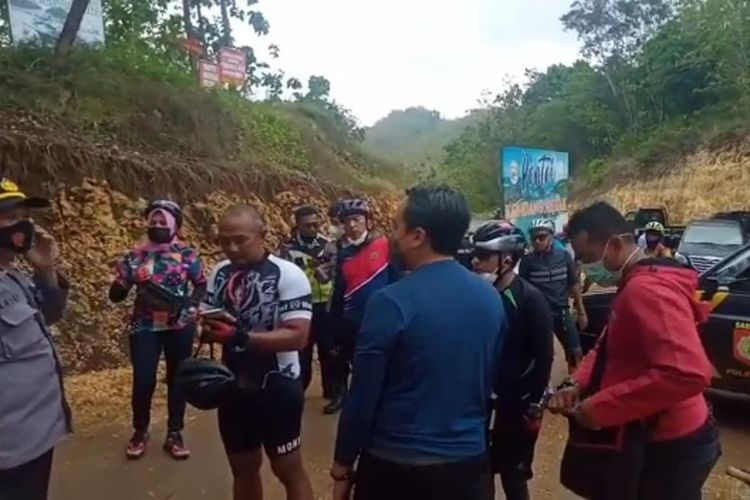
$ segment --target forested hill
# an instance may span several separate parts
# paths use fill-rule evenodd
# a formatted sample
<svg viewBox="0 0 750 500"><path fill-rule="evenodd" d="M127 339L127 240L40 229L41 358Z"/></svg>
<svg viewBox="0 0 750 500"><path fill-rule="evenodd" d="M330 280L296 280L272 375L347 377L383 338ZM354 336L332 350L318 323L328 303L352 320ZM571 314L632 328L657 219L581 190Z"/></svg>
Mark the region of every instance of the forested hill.
<svg viewBox="0 0 750 500"><path fill-rule="evenodd" d="M472 111L464 117L452 120L443 118L438 111L419 106L393 111L366 130L363 148L366 152L386 160L402 164L409 167L434 165L441 157L443 148L462 133L468 125L481 121L487 115L485 110Z"/></svg>
<svg viewBox="0 0 750 500"><path fill-rule="evenodd" d="M581 59L571 65L554 65L543 71L527 71L527 79L498 90L497 97L482 121L469 127L440 152L431 153L441 158L433 176L460 186L468 194L475 209L486 209L498 205L501 196L495 181L499 147L509 144L520 144L569 151L577 192L585 193L625 180L656 176L673 167L679 167L685 157L696 150L732 147L750 132L750 2L744 0L578 0L561 19L562 26L577 33L582 43Z"/></svg>

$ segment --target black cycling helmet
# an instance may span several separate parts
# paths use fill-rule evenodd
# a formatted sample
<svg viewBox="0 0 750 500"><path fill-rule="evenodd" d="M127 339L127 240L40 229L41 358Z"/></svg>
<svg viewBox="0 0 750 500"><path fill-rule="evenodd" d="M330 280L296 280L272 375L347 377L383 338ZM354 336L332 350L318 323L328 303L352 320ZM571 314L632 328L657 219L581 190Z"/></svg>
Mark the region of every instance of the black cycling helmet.
<svg viewBox="0 0 750 500"><path fill-rule="evenodd" d="M181 228L183 219L182 210L178 204L169 200L158 199L151 202L146 208L143 214L144 218L147 218L151 212L158 209L165 210L175 217L176 224L178 229Z"/></svg>
<svg viewBox="0 0 750 500"><path fill-rule="evenodd" d="M510 222L504 219L489 221L479 227L474 233L472 237L472 243L475 249L480 249L497 253L504 252L512 253L521 252L526 248L526 239L522 230Z"/></svg>
<svg viewBox="0 0 750 500"><path fill-rule="evenodd" d="M347 199L341 201L339 206L338 215L339 218L345 218L354 215L359 215L370 216L370 209L366 201L359 198Z"/></svg>
<svg viewBox="0 0 750 500"><path fill-rule="evenodd" d="M174 382L176 386L183 394L187 402L198 409L205 410L216 409L222 401L227 391L234 383L234 377L231 371L220 362L212 359L188 358L180 363L176 372Z"/></svg>

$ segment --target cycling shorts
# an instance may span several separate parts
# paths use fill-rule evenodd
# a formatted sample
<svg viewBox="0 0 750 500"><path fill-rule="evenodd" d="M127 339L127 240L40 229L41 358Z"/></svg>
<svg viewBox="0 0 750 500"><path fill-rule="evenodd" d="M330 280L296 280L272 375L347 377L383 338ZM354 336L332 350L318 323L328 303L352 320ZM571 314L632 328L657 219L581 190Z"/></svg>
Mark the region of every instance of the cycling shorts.
<svg viewBox="0 0 750 500"><path fill-rule="evenodd" d="M248 453L259 449L263 445L269 457L283 456L297 450L301 443L300 437L302 416L304 404L304 391L301 379L293 379L283 375L272 373L267 376L265 387L257 392L250 393L234 388L218 409L218 420L220 433L227 455Z"/></svg>

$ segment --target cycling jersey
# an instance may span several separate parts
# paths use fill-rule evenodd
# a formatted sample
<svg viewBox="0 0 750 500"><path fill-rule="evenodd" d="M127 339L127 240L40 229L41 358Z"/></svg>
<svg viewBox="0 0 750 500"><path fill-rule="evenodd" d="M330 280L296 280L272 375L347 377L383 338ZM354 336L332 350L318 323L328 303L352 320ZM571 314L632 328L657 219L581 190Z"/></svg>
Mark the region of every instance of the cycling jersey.
<svg viewBox="0 0 750 500"><path fill-rule="evenodd" d="M328 302L332 294L333 286L331 278L336 250L335 245L325 237L319 234L307 242L301 235L297 234L288 244L281 249L281 257L294 263L304 271L310 283L312 291L312 302L316 304Z"/></svg>
<svg viewBox="0 0 750 500"><path fill-rule="evenodd" d="M293 319L312 319L311 289L310 283L302 270L294 264L273 255L269 255L261 261L252 265L236 266L225 260L216 265L211 274L208 284L208 302L211 306L223 308L237 319L238 333L271 331L280 327L283 322ZM240 386L246 384L255 387L263 384L268 373L277 372L291 378L297 378L300 374L298 351L272 352L257 352L247 348L243 335L238 335L238 340L224 346L224 363L234 372Z"/></svg>
<svg viewBox="0 0 750 500"><path fill-rule="evenodd" d="M553 320L550 308L540 291L529 282L520 277L516 277L507 288L500 293L504 303L509 325L508 335L503 348L500 366L500 374L495 389L500 401L513 401L515 405L523 401L526 405L540 401L549 381L553 357L553 343L552 332Z"/></svg>
<svg viewBox="0 0 750 500"><path fill-rule="evenodd" d="M532 466L535 445L538 437L540 421L528 412L530 405L540 401L549 382L553 358L552 313L547 302L539 290L521 277L517 277L500 293L508 319L508 334L502 351L499 375L495 385L496 401L494 426L492 430L490 454L492 471L500 474L504 491L509 499L528 498L527 482L532 476Z"/></svg>
<svg viewBox="0 0 750 500"><path fill-rule="evenodd" d="M386 237L369 234L361 244L340 245L336 259L335 281L331 307L332 312L357 323L361 321L367 301L372 294L395 280L394 271L389 264L390 256L390 245Z"/></svg>
<svg viewBox="0 0 750 500"><path fill-rule="evenodd" d="M566 251L553 246L546 252L533 252L524 256L520 261L519 274L540 290L554 310L569 309L569 289L578 282L575 265L571 257Z"/></svg>

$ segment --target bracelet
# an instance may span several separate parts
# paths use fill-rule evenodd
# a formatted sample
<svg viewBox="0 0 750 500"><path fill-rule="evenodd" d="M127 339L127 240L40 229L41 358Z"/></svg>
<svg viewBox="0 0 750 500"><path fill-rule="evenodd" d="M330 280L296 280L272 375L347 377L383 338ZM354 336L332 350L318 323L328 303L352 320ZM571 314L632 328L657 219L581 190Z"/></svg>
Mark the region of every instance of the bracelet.
<svg viewBox="0 0 750 500"><path fill-rule="evenodd" d="M342 475L337 475L333 472L333 468L329 472L329 473L332 479L337 482L348 482L352 480L353 476L351 469Z"/></svg>

